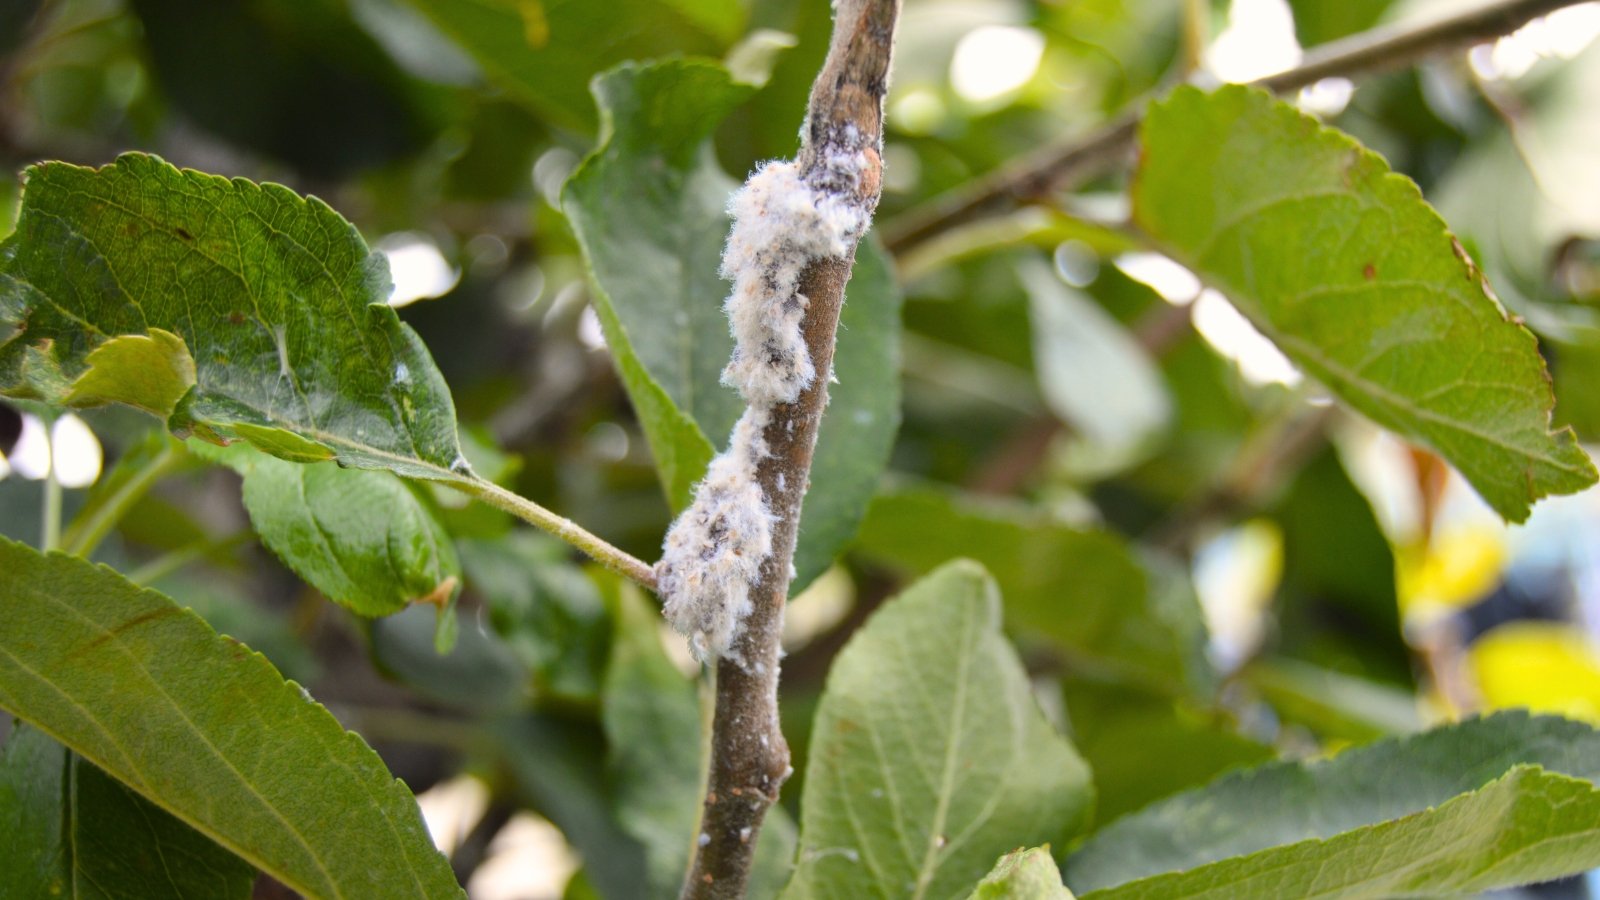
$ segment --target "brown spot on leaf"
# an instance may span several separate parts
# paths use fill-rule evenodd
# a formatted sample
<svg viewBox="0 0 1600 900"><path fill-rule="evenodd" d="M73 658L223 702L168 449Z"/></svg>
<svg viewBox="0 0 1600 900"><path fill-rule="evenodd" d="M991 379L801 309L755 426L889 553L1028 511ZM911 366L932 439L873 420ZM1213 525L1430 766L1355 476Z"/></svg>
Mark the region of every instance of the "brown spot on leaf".
<svg viewBox="0 0 1600 900"><path fill-rule="evenodd" d="M245 314L239 311L234 311L228 315L228 323L235 325L245 324L246 318Z"/></svg>
<svg viewBox="0 0 1600 900"><path fill-rule="evenodd" d="M182 227L175 228L175 234L181 239L187 241L193 241L194 239L192 234Z"/></svg>
<svg viewBox="0 0 1600 900"><path fill-rule="evenodd" d="M1365 264L1362 270L1363 278L1368 281L1373 281L1376 277L1376 272L1375 265L1370 262Z"/></svg>

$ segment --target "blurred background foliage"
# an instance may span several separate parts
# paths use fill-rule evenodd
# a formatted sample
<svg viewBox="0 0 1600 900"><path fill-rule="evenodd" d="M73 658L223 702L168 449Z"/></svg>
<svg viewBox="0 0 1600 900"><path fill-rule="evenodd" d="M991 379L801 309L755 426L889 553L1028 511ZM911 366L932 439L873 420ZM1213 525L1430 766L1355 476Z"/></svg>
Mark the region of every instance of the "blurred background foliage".
<svg viewBox="0 0 1600 900"><path fill-rule="evenodd" d="M983 560L1001 581L1010 625L1046 708L1094 767L1099 824L1233 767L1276 756L1310 756L1480 709L1524 705L1600 721L1600 497L1593 493L1541 503L1528 525L1507 529L1443 463L1333 406L1217 295L1128 235L1124 169L1049 202L952 230L897 255L904 301L904 420L882 488L846 555L792 606L783 708L798 771L784 802L798 798L807 728L829 662L853 629L910 576L961 554ZM185 168L279 182L326 199L390 257L402 317L421 332L453 391L477 470L571 516L644 559L654 559L669 515L647 448L605 350L575 240L557 205L561 184L598 137L589 79L620 61L679 55L715 57L758 88L716 132L716 159L731 175L793 152L806 93L826 46L829 5L816 0L3 0L0 4L0 165L10 174L41 158L102 165L123 149L150 150ZM188 460L145 497L96 554L261 650L372 742L413 790L474 897L639 896L649 877L639 823L618 817L615 800L644 751L695 758L694 695L679 640L639 644L638 597L498 512L431 493L466 575L459 646L437 656L430 609L365 623L319 597L254 541L231 472ZM1422 186L1487 272L1503 302L1539 334L1556 385L1558 421L1600 442L1600 52L1600 4L1582 3L1508 38L1385 75L1318 83L1299 103L1361 139ZM906 0L891 94L881 229L921 202L1049 144L1092 129L1139 99L1195 72L1241 81L1293 64L1304 48L1453 7L1447 0ZM54 458L69 521L140 447L153 422L116 408L66 418L50 429L20 408L0 407L0 533L38 543L43 476ZM682 733L636 728L608 713L637 702L641 684L668 697ZM0 235L11 229L21 178L0 180ZM616 669L619 648L676 663Z"/></svg>

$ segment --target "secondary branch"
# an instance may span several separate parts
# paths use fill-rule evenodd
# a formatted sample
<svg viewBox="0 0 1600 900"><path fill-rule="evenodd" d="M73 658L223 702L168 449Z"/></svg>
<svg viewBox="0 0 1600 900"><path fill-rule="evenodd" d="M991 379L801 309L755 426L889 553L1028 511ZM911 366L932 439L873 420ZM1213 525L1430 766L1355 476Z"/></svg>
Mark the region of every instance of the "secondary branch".
<svg viewBox="0 0 1600 900"><path fill-rule="evenodd" d="M965 184L898 217L886 233L885 244L898 256L940 232L987 214L1018 204L1037 202L1056 191L1067 189L1123 161L1135 140L1144 103L1138 103L1091 133L1048 148ZM1312 49L1299 66L1251 83L1278 93L1297 90L1329 77L1350 77L1408 66L1426 57L1460 49L1513 32L1536 17L1576 4L1575 0L1501 0L1433 21L1381 27Z"/></svg>

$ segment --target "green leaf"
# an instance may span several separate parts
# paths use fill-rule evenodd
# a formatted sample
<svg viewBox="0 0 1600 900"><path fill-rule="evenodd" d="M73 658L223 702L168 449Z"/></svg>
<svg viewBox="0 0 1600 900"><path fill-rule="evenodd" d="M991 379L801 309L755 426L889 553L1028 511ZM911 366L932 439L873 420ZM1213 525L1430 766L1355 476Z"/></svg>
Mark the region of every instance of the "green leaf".
<svg viewBox="0 0 1600 900"><path fill-rule="evenodd" d="M222 450L192 439L187 446L201 457L229 466L243 476L242 499L260 540L288 566L329 599L363 616L378 617L395 613L414 603L435 604L441 618L452 615L461 580L461 569L454 546L427 498L415 487L388 472L340 468L334 465L292 463L239 444Z"/></svg>
<svg viewBox="0 0 1600 900"><path fill-rule="evenodd" d="M1514 712L1454 724L1405 739L1384 741L1317 762L1273 764L1242 772L1148 808L1101 831L1067 861L1068 883L1081 894L1097 898L1221 898L1450 896L1557 878L1600 865L1600 792L1593 782L1600 773L1600 732L1574 721Z"/></svg>
<svg viewBox="0 0 1600 900"><path fill-rule="evenodd" d="M1002 857L993 870L981 882L967 900L1074 900L1072 893L1061 882L1060 872L1046 847L1015 851Z"/></svg>
<svg viewBox="0 0 1600 900"><path fill-rule="evenodd" d="M259 603L251 594L254 585L239 573L220 573L215 569L196 568L177 572L146 585L199 615L217 632L239 640L266 657L284 677L303 684L311 683L321 675L321 666L304 638L295 631L289 618Z"/></svg>
<svg viewBox="0 0 1600 900"><path fill-rule="evenodd" d="M729 223L724 207L737 184L717 168L706 143L711 132L733 108L751 96L752 88L734 83L722 67L705 61L677 60L648 65L624 65L596 80L594 90L604 114L601 145L570 179L563 193L563 208L574 227L595 284L595 305L609 346L649 442L672 506L682 509L713 454L712 441L723 441L744 408L737 393L719 382L733 345L721 303L729 286L716 274ZM887 460L899 422L899 295L889 263L875 245L862 244L842 314L834 369L838 381L820 429L796 556L796 591L825 570L854 531Z"/></svg>
<svg viewBox="0 0 1600 900"><path fill-rule="evenodd" d="M343 469L329 464L298 465L255 452L243 470L243 501L262 542L303 578L330 599L363 616L376 617L394 613L414 603L432 603L446 616L459 591L461 569L453 544L425 498L415 488L388 472Z"/></svg>
<svg viewBox="0 0 1600 900"><path fill-rule="evenodd" d="M957 556L967 555L983 563L999 580L1009 622L1053 641L1075 666L1168 687L1204 679L1201 656L1204 637L1194 598L1164 590L1150 579L1124 540L1107 532L1069 527L1011 505L980 503L927 489L910 489L881 495L872 503L856 544L860 553L922 574Z"/></svg>
<svg viewBox="0 0 1600 900"><path fill-rule="evenodd" d="M409 477L459 482L472 481L457 441L454 408L447 388L419 339L384 302L390 288L385 258L369 250L355 229L319 200L301 198L282 187L180 171L153 157L130 153L98 171L54 162L30 168L18 229L0 248L0 323L18 331L0 346L0 394L66 403L80 377L98 385L123 376L135 347L158 348L160 359L173 363L186 351L194 363L194 383L167 421L173 432L217 442L241 438L268 452L295 461L335 458L348 467L388 469ZM117 398L156 411L169 402L176 378L164 376L132 398L130 383ZM149 337L151 346L118 338Z"/></svg>
<svg viewBox="0 0 1600 900"><path fill-rule="evenodd" d="M72 557L42 554L0 539L0 594L8 613L0 619L0 707L26 719L168 812L294 889L312 897L462 897L446 860L435 850L410 793L386 771L379 757L294 684L283 680L259 654L210 630L198 617L152 591L140 590L112 571Z"/></svg>
<svg viewBox="0 0 1600 900"><path fill-rule="evenodd" d="M594 127L597 118L588 91L592 76L621 62L673 54L718 54L743 31L744 14L738 0L617 0L599 5L585 0L409 0L447 34L458 42L508 94L558 125L586 132Z"/></svg>
<svg viewBox="0 0 1600 900"><path fill-rule="evenodd" d="M621 585L613 595L616 632L606 676L602 718L610 748L609 766L615 788L615 807L621 827L645 847L647 875L651 896L674 897L679 893L694 842L702 798L702 715L695 685L674 666L662 648L660 616L631 585ZM750 896L773 896L787 877L795 846L794 826L782 808L772 808L759 835Z"/></svg>
<svg viewBox="0 0 1600 900"><path fill-rule="evenodd" d="M1353 407L1392 431L1433 448L1453 464L1501 516L1519 523L1542 496L1575 492L1597 481L1596 471L1569 430L1551 432L1551 384L1532 334L1506 316L1479 274L1411 181L1390 172L1382 159L1353 140L1255 89L1232 86L1210 94L1182 87L1151 107L1142 131L1143 151L1134 189L1136 221L1165 251L1221 290L1294 361Z"/></svg>
<svg viewBox="0 0 1600 900"><path fill-rule="evenodd" d="M563 208L574 227L596 286L595 304L609 346L641 420L674 507L683 507L713 452L708 436L721 440L743 410L738 394L719 382L733 345L721 302L728 288L717 272L729 221L724 209L737 184L718 168L703 149L714 126L754 90L734 83L724 70L710 62L675 61L649 66L625 65L595 80L594 93L604 116L600 145L569 180L563 191Z"/></svg>
<svg viewBox="0 0 1600 900"><path fill-rule="evenodd" d="M1018 846L1067 839L1084 824L1091 798L1088 770L1070 744L1056 733L1037 707L1019 659L1000 633L999 596L993 580L976 564L962 560L943 567L885 605L854 636L834 662L816 718L801 806L801 841L798 870L785 898L892 896L955 898L967 896L1000 855Z"/></svg>
<svg viewBox="0 0 1600 900"><path fill-rule="evenodd" d="M0 874L0 898L27 900L34 898L147 898L151 900L239 900L250 897L256 876L255 869L32 727L18 723L0 751L0 846L5 847L6 867Z"/></svg>

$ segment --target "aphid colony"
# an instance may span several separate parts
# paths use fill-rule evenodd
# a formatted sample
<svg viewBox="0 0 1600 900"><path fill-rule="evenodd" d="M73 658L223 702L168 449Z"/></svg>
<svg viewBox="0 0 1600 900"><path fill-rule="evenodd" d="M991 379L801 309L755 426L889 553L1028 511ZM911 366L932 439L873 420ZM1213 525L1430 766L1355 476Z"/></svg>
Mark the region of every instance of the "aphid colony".
<svg viewBox="0 0 1600 900"><path fill-rule="evenodd" d="M748 407L733 429L728 448L712 461L690 504L668 531L656 574L667 620L686 637L695 656L702 661L724 656L743 664L731 650L752 608L750 593L772 551L773 514L756 476L758 465L770 453L763 435L777 405L793 403L818 377L801 331L808 300L798 289L805 267L818 259L847 256L870 222L870 212L859 197L858 185L867 159L862 152L831 154L804 176L797 162L770 162L759 168L729 202L733 222L720 271L734 286L724 305L736 345L722 382L738 389Z"/></svg>

